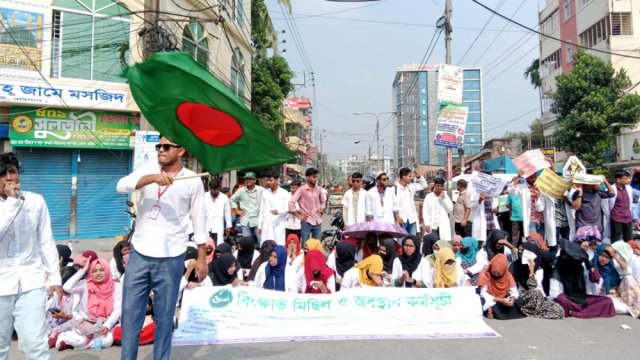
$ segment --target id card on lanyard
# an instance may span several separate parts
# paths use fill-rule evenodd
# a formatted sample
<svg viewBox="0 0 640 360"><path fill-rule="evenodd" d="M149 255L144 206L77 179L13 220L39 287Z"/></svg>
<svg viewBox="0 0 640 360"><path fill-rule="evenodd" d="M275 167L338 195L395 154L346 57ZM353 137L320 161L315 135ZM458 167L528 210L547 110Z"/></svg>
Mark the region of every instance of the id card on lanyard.
<svg viewBox="0 0 640 360"><path fill-rule="evenodd" d="M148 216L148 219L153 220L157 220L161 210L161 206L159 204L160 199L163 194L167 191L170 186L171 185L167 185L164 189L161 189L161 186L158 186L158 190L157 195L158 198L156 204L152 206L151 210Z"/></svg>

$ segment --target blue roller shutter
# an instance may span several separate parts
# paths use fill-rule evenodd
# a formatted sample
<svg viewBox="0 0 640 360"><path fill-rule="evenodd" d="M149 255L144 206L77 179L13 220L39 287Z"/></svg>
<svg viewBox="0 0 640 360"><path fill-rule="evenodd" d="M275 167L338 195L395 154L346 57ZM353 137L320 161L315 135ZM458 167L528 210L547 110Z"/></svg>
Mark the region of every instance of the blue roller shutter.
<svg viewBox="0 0 640 360"><path fill-rule="evenodd" d="M119 179L129 173L131 155L131 151L113 150L83 150L78 150L81 160L78 164L76 236L80 238L112 237L118 234L124 233L124 226L129 225L129 219L125 213L127 196L116 193L116 185Z"/></svg>
<svg viewBox="0 0 640 360"><path fill-rule="evenodd" d="M40 194L44 197L50 213L53 235L56 240L62 240L70 238L70 210L71 188L71 167L72 151L67 149L31 148L14 148L21 163L22 171L20 178L21 187L25 190Z"/></svg>

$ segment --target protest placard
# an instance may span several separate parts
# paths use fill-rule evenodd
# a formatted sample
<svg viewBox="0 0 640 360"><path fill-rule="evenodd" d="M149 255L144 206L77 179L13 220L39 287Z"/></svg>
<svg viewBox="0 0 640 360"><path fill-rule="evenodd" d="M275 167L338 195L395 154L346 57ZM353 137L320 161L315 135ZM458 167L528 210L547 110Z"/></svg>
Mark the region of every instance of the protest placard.
<svg viewBox="0 0 640 360"><path fill-rule="evenodd" d="M567 160L563 169L563 177L568 180L572 180L576 174L586 174L586 169L585 167L578 157L574 156L570 156Z"/></svg>
<svg viewBox="0 0 640 360"><path fill-rule="evenodd" d="M536 173L539 169L547 168L551 166L545 159L540 149L534 149L524 152L512 160L517 169L524 171L523 172L522 176L526 178Z"/></svg>
<svg viewBox="0 0 640 360"><path fill-rule="evenodd" d="M543 170L542 174L536 179L535 185L539 190L548 196L555 199L560 199L567 189L568 190L571 186L571 184L551 170L547 168Z"/></svg>
<svg viewBox="0 0 640 360"><path fill-rule="evenodd" d="M286 341L296 340L393 339L487 338L500 336L484 322L480 300L473 287L440 289L430 288L356 288L329 294L302 294L273 291L250 287L199 287L184 292L178 327L173 336L173 346L192 345Z"/></svg>
<svg viewBox="0 0 640 360"><path fill-rule="evenodd" d="M485 193L486 196L492 197L496 197L500 196L504 187L507 183L507 181L497 177L491 176L491 175L475 171L473 171L472 175L470 180L472 184L472 188L478 193Z"/></svg>

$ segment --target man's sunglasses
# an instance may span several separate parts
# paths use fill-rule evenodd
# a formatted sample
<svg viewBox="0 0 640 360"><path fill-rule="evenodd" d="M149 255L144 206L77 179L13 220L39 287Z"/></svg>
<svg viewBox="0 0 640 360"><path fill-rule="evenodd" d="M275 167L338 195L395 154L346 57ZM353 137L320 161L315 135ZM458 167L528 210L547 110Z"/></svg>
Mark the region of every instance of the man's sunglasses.
<svg viewBox="0 0 640 360"><path fill-rule="evenodd" d="M168 151L172 148L178 148L182 147L177 145L171 144L156 144L155 147L156 151L158 151L161 149L165 150L163 151Z"/></svg>

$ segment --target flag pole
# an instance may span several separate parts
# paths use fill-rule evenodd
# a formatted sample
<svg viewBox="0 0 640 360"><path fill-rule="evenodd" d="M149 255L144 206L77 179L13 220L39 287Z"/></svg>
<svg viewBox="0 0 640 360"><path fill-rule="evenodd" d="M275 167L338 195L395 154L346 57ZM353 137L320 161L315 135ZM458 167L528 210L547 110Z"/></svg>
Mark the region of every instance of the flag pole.
<svg viewBox="0 0 640 360"><path fill-rule="evenodd" d="M204 173L193 174L195 175L190 175L175 177L174 180L180 180L193 178L200 177L208 176L211 175L207 172L202 172Z"/></svg>

